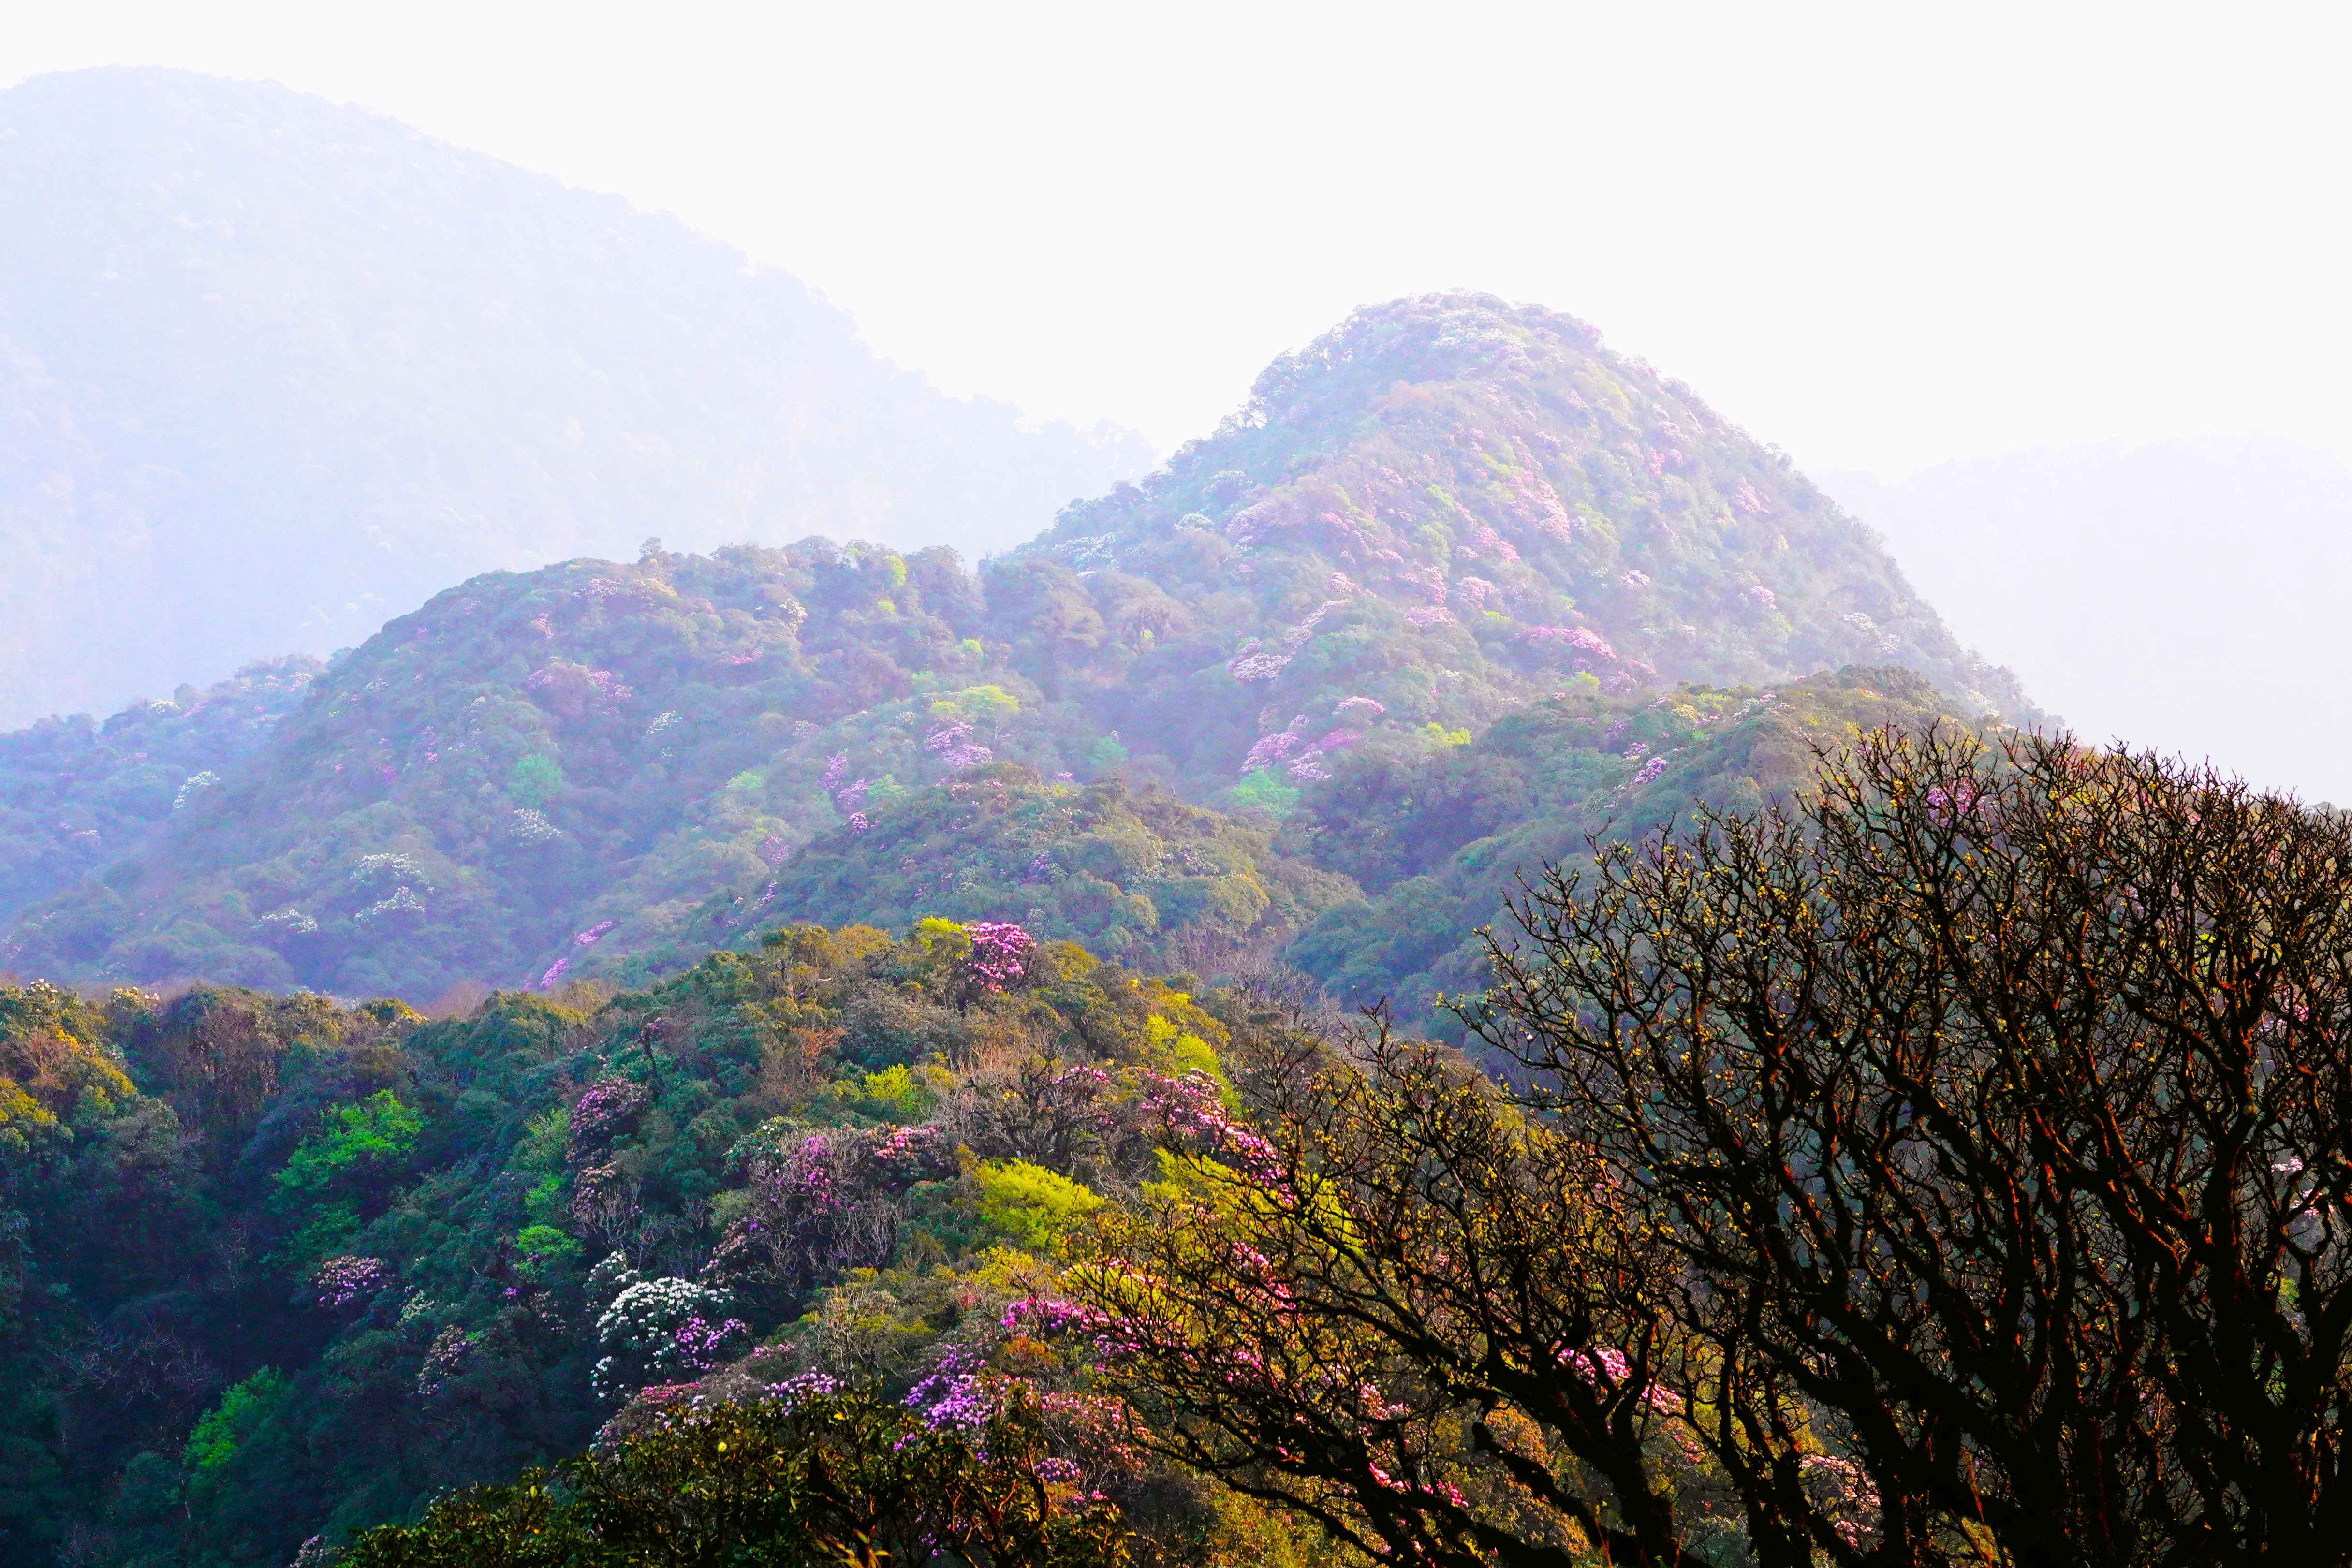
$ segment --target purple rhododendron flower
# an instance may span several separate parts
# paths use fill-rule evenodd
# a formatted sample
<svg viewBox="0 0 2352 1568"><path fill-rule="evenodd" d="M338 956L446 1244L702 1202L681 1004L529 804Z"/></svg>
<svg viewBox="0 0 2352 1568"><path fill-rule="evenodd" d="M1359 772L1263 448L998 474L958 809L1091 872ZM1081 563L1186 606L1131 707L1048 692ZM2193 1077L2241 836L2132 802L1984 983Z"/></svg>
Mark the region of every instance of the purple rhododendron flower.
<svg viewBox="0 0 2352 1568"><path fill-rule="evenodd" d="M981 989L998 994L1024 976L1024 959L1034 946L1034 939L1024 928L1013 923L972 922L963 927L971 946L963 964L964 976Z"/></svg>

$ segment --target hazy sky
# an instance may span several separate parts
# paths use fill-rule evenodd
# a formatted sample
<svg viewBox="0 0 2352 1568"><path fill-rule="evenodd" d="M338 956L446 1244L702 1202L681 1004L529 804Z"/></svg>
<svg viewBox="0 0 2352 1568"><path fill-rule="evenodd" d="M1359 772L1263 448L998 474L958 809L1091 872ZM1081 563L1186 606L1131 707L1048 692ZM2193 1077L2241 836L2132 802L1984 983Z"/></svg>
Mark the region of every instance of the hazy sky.
<svg viewBox="0 0 2352 1568"><path fill-rule="evenodd" d="M456 142L662 209L802 276L855 313L874 345L952 390L997 392L1040 413L1133 423L1165 445L1202 432L1240 401L1259 365L1371 298L1472 286L1579 313L1807 464L1889 472L2016 444L2249 431L2352 452L2352 292L2343 286L2352 230L2352 107L2343 7L1571 5L809 5L99 3L12 8L0 39L0 78L100 63L166 64L261 78L382 110Z"/></svg>

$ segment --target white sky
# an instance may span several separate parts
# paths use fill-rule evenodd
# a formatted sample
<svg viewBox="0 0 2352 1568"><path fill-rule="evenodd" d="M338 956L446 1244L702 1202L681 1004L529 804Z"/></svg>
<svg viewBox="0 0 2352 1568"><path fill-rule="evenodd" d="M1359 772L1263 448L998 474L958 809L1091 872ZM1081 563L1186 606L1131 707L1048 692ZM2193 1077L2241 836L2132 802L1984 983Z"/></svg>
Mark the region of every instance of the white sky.
<svg viewBox="0 0 2352 1568"><path fill-rule="evenodd" d="M1580 314L1806 464L1897 473L1939 459L2023 444L2211 433L2279 434L2352 456L2350 21L2329 6L1324 5L461 5L32 4L0 5L0 81L89 64L165 64L262 78L383 110L455 142L666 210L812 282L856 315L871 343L953 391L998 392L1037 413L1133 423L1165 446L1210 428L1272 354L1304 342L1360 302L1440 287L1475 287Z"/></svg>

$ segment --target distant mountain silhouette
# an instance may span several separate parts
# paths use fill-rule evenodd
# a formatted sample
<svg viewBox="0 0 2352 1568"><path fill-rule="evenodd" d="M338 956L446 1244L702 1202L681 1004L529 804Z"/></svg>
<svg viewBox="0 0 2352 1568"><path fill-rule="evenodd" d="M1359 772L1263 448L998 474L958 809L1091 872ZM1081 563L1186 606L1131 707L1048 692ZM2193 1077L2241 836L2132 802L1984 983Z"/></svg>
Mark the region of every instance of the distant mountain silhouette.
<svg viewBox="0 0 2352 1568"><path fill-rule="evenodd" d="M102 711L268 654L352 645L452 581L589 554L633 559L647 535L688 549L832 532L914 548L951 539L971 553L1027 538L1066 502L1148 467L1150 449L1131 432L1035 423L1001 402L955 399L872 355L847 318L800 282L658 215L441 143L388 119L276 87L157 69L102 69L33 78L0 95L0 725L75 707Z"/></svg>

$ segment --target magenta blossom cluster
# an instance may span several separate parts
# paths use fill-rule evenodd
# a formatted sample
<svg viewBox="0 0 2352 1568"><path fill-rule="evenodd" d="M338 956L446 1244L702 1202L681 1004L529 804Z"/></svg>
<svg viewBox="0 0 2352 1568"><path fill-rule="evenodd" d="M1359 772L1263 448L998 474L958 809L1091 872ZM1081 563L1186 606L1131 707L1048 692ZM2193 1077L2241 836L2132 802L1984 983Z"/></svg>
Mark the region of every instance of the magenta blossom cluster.
<svg viewBox="0 0 2352 1568"><path fill-rule="evenodd" d="M1059 1299L1032 1296L1021 1298L1009 1304L1002 1314L1001 1326L1007 1333L1024 1333L1034 1338L1053 1334L1066 1328L1089 1329L1097 1325L1100 1314L1088 1308Z"/></svg>
<svg viewBox="0 0 2352 1568"><path fill-rule="evenodd" d="M1255 743L1242 763L1240 770L1244 775L1280 763L1305 742L1301 736L1286 730L1262 737Z"/></svg>
<svg viewBox="0 0 2352 1568"><path fill-rule="evenodd" d="M1649 759L1633 777L1633 783L1637 786L1644 786L1654 781L1666 770L1670 760L1668 757L1662 755Z"/></svg>
<svg viewBox="0 0 2352 1568"><path fill-rule="evenodd" d="M1879 1530L1880 1497L1865 1472L1852 1461L1823 1453L1801 1457L1798 1462L1801 1481L1811 1500L1832 1516L1832 1530L1850 1551L1861 1552L1867 1537Z"/></svg>
<svg viewBox="0 0 2352 1568"><path fill-rule="evenodd" d="M1034 937L1023 927L1011 922L970 922L963 928L971 945L962 965L964 977L982 990L993 994L1000 993L1024 977L1026 972L1025 960L1035 946Z"/></svg>
<svg viewBox="0 0 2352 1568"><path fill-rule="evenodd" d="M1472 549L1494 554L1507 561L1516 561L1520 559L1518 549L1488 526L1481 525L1475 532L1472 541Z"/></svg>
<svg viewBox="0 0 2352 1568"><path fill-rule="evenodd" d="M1293 720L1293 728L1261 737L1246 756L1239 771L1244 775L1280 766L1294 779L1305 783L1331 777L1322 764L1333 753L1356 743L1362 737L1360 731L1336 727L1313 741L1295 727L1304 718Z"/></svg>
<svg viewBox="0 0 2352 1568"><path fill-rule="evenodd" d="M940 761L953 772L991 762L993 757L990 747L972 742L973 727L968 719L958 718L931 732L926 738L925 749L940 758Z"/></svg>
<svg viewBox="0 0 2352 1568"><path fill-rule="evenodd" d="M568 661L557 660L530 674L524 683L528 690L545 694L558 711L574 714L592 709L613 713L635 693L610 670L593 669Z"/></svg>
<svg viewBox="0 0 2352 1568"><path fill-rule="evenodd" d="M809 1397L828 1397L838 1394L840 1385L835 1379L821 1372L809 1371L767 1386L762 1392L762 1396L791 1406Z"/></svg>
<svg viewBox="0 0 2352 1568"><path fill-rule="evenodd" d="M420 1397L431 1398L441 1393L446 1382L462 1369L473 1343L471 1335L455 1324L443 1329L430 1345L420 1365L415 1388Z"/></svg>
<svg viewBox="0 0 2352 1568"><path fill-rule="evenodd" d="M652 1092L644 1084L621 1077L606 1077L591 1083L572 1104L569 1124L569 1145L575 1151L599 1147L635 1125L636 1116L651 1103Z"/></svg>
<svg viewBox="0 0 2352 1568"><path fill-rule="evenodd" d="M569 956L557 958L543 973L537 983L537 989L551 990L570 968Z"/></svg>
<svg viewBox="0 0 2352 1568"><path fill-rule="evenodd" d="M898 1172L926 1173L944 1163L952 1164L940 1129L936 1124L898 1127L875 1146L872 1157L887 1168Z"/></svg>
<svg viewBox="0 0 2352 1568"><path fill-rule="evenodd" d="M718 1364L721 1346L733 1336L749 1333L748 1326L740 1320L729 1318L714 1325L698 1315L689 1317L675 1330L673 1336L678 1363L687 1369L697 1372L707 1371Z"/></svg>
<svg viewBox="0 0 2352 1568"><path fill-rule="evenodd" d="M1940 827L1951 827L1977 811L1980 800L1980 791L1973 782L1963 780L1955 784L1948 789L1940 786L1931 788L1925 798L1930 820Z"/></svg>
<svg viewBox="0 0 2352 1568"><path fill-rule="evenodd" d="M1345 607L1346 600L1328 600L1322 603L1300 623L1284 632L1278 641L1250 640L1227 664L1229 674L1244 683L1274 679L1286 668L1332 610Z"/></svg>
<svg viewBox="0 0 2352 1568"><path fill-rule="evenodd" d="M937 1363L931 1375L913 1385L904 1403L929 1430L977 1437L999 1413L998 1391L983 1377L978 1357L963 1346L950 1346ZM904 1447L908 1439L902 1438L898 1446Z"/></svg>
<svg viewBox="0 0 2352 1568"><path fill-rule="evenodd" d="M573 939L575 944L582 946L593 946L615 925L615 921L608 919L597 924L575 935Z"/></svg>
<svg viewBox="0 0 2352 1568"><path fill-rule="evenodd" d="M1581 1380L1605 1395L1612 1395L1632 1382L1635 1372L1630 1360L1621 1350L1606 1347L1594 1350L1563 1350L1559 1355L1559 1363ZM1677 1415L1685 1408L1680 1396L1652 1382L1643 1388L1639 1402L1660 1414Z"/></svg>
<svg viewBox="0 0 2352 1568"><path fill-rule="evenodd" d="M1198 1147L1213 1158L1236 1166L1251 1181L1288 1202L1292 1195L1287 1166L1279 1149L1264 1136L1229 1117L1223 1104L1223 1086L1197 1068L1179 1081L1147 1072L1144 1109L1160 1122L1163 1136L1172 1143Z"/></svg>
<svg viewBox="0 0 2352 1568"><path fill-rule="evenodd" d="M783 1203L796 1202L804 1210L823 1214L839 1210L844 1205L838 1190L836 1167L840 1162L830 1137L820 1132L804 1137L789 1158L769 1174L767 1185L772 1194Z"/></svg>
<svg viewBox="0 0 2352 1568"><path fill-rule="evenodd" d="M318 1306L331 1311L341 1311L383 1290L391 1281L391 1272L382 1259L343 1255L326 1259L312 1274L311 1282Z"/></svg>
<svg viewBox="0 0 2352 1568"><path fill-rule="evenodd" d="M1518 633L1522 641L1537 643L1556 643L1593 659L1612 662L1618 657L1612 646L1597 633L1581 627L1545 626L1530 626Z"/></svg>
<svg viewBox="0 0 2352 1568"><path fill-rule="evenodd" d="M847 820L854 831L864 831L867 825L865 814L858 809L868 788L867 780L862 778L845 784L843 780L846 771L847 757L845 752L828 756L826 768L821 779L821 786L831 797L837 811Z"/></svg>
<svg viewBox="0 0 2352 1568"><path fill-rule="evenodd" d="M1486 580L1473 576L1465 576L1454 584L1454 593L1458 601L1473 609L1490 610L1500 612L1505 606L1499 587ZM1482 529L1482 533L1491 534L1492 529Z"/></svg>

